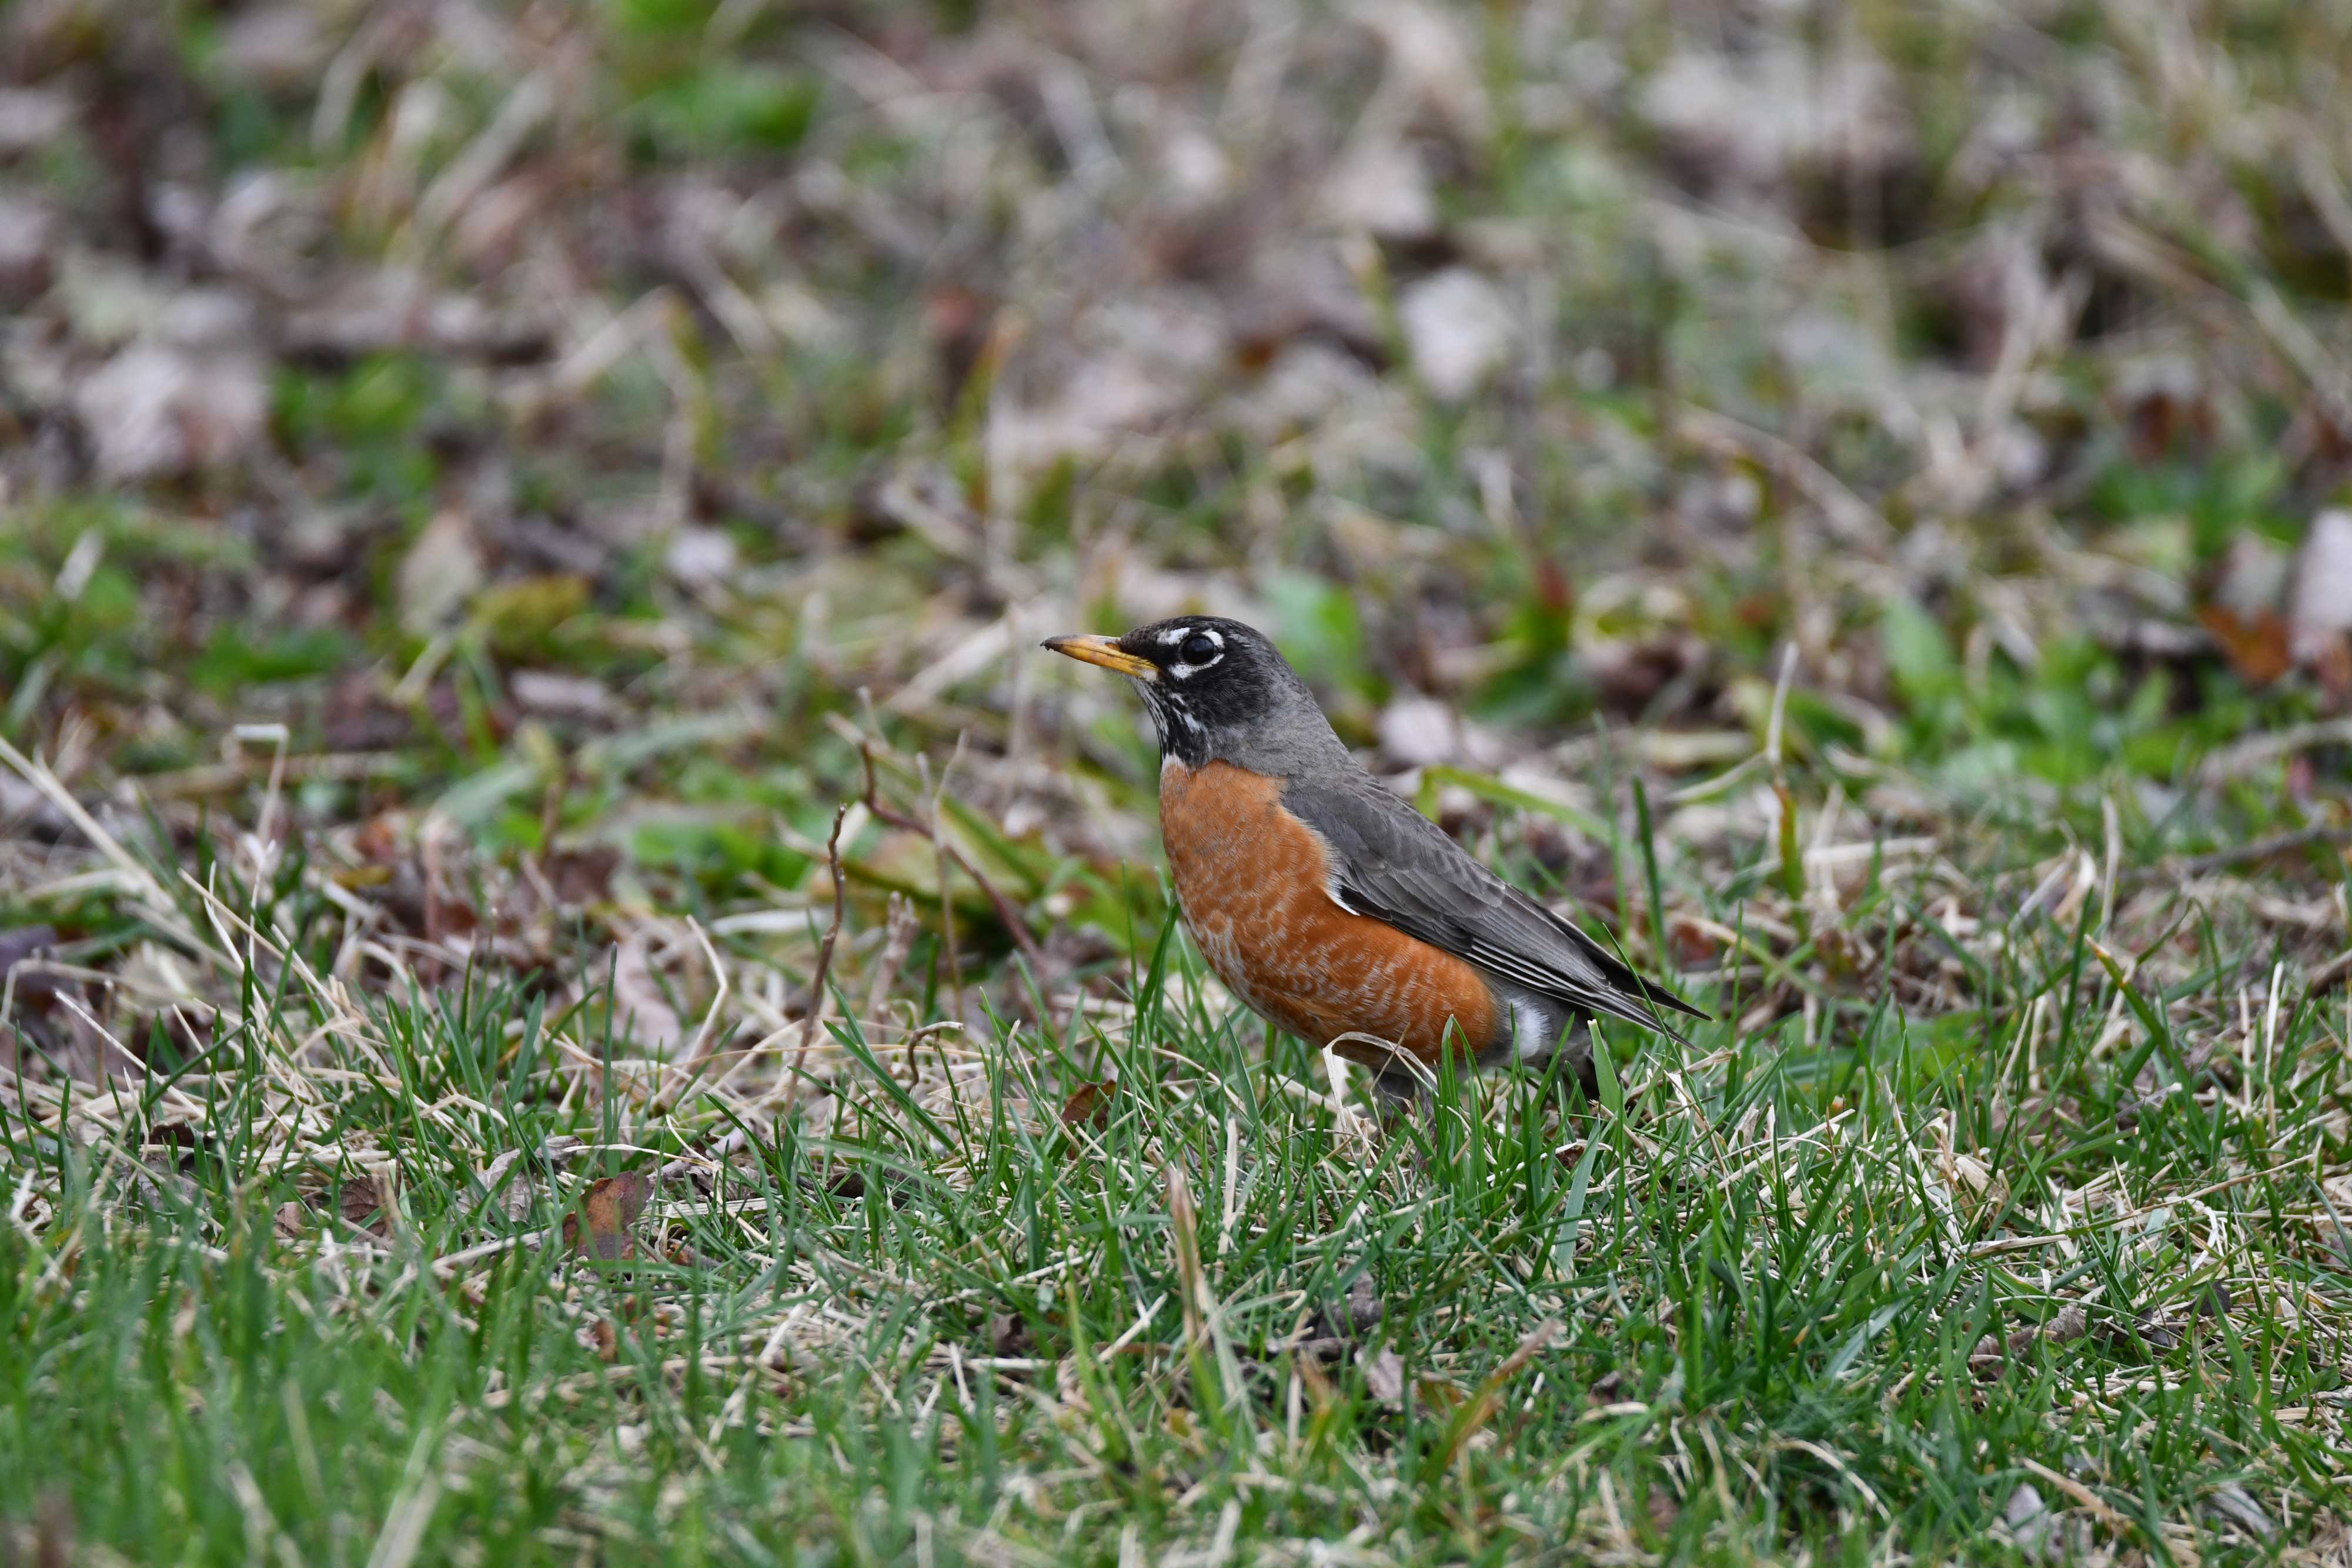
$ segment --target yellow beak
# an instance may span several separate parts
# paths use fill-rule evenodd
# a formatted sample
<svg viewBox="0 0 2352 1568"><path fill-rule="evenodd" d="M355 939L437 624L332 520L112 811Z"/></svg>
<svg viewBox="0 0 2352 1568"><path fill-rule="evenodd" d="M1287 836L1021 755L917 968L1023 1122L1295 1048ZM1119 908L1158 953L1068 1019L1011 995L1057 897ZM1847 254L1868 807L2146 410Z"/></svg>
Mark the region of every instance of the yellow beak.
<svg viewBox="0 0 2352 1568"><path fill-rule="evenodd" d="M1156 681L1159 677L1158 668L1149 661L1123 650L1114 639L1097 635L1082 634L1054 637L1044 642L1044 647L1074 659L1145 681Z"/></svg>

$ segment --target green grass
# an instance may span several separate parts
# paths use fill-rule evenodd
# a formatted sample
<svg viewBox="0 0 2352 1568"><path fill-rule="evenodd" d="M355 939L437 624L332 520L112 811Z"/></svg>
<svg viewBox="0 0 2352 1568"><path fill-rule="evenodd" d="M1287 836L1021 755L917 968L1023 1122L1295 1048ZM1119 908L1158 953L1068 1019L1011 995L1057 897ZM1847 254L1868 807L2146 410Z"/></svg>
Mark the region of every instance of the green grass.
<svg viewBox="0 0 2352 1568"><path fill-rule="evenodd" d="M2344 4L1446 7L1463 67L1398 61L1352 8L949 3L863 13L699 0L426 7L396 28L350 5L61 0L0 10L0 83L64 128L0 156L0 197L52 223L52 254L0 277L0 954L55 940L0 989L0 1558L394 1565L414 1561L1301 1562L1894 1560L2342 1561L2352 1318L2352 1017L2321 976L2352 939L2350 643L2290 659L2291 549L2347 495ZM1427 1117L1383 1132L1315 1056L1233 1011L1172 926L1150 822L1155 759L1124 693L1026 645L1157 617L1181 603L1259 622L1309 677L1342 735L1482 858L1602 925L1717 1012L1685 1052L1620 1030L1598 1113L1556 1081L1446 1083ZM209 458L119 484L93 465L112 415L78 396L126 342L179 342L184 303L236 339L202 347L198 380L255 363L268 417ZM1648 102L1678 61L1808 83L1858 47L1889 72L1876 109L1767 171ZM1465 401L1435 398L1401 307L1443 267L1484 277L1514 318L1510 352ZM1328 215L1328 154L1388 150L1429 180L1433 231L1378 238ZM631 1260L599 1266L562 1239L602 1179L659 1176ZM1412 768L1382 722L1430 698L1486 733ZM846 800L829 1030L800 1042L835 903L825 836ZM1087 413L1175 394L1110 440ZM320 58L259 30L309 15Z"/></svg>
<svg viewBox="0 0 2352 1568"><path fill-rule="evenodd" d="M833 1092L829 1122L746 1120L756 1094L679 1092L684 1073L614 1037L600 975L568 1009L481 978L360 1001L262 946L237 989L195 1054L158 1028L147 1086L127 1096L28 1077L6 1093L0 1228L0 1518L64 1513L84 1543L137 1561L1115 1561L1343 1542L1367 1562L2004 1555L1990 1529L2030 1483L2071 1551L2098 1541L2147 1560L2262 1561L2265 1548L2212 1500L2233 1488L2294 1539L2340 1518L2347 1322L2340 1204L2347 1060L2338 1009L2294 1002L2192 1066L2186 1040L2234 1029L2252 953L2239 946L2161 989L2120 988L2097 958L2092 900L2068 924L2028 916L1998 946L1961 939L1983 1004L1929 1016L1834 994L1770 1027L1701 1026L1689 1052L1620 1032L1598 1110L1561 1079L1443 1082L1427 1114L1385 1132L1332 1103L1319 1060L1211 1005L1186 948L1162 941L1118 971L1118 999L1079 1021L866 1039L845 1022L799 1061ZM591 1263L556 1239L593 1178L667 1168L625 1263ZM293 863L254 902L184 910L196 929L315 931L316 868ZM1890 880L1853 901L1850 930L1929 918ZM1988 1358L1979 1347L2074 1310L2080 1327ZM1118 1087L1064 1123L1065 1096L1106 1079ZM331 963L331 932L294 945Z"/></svg>

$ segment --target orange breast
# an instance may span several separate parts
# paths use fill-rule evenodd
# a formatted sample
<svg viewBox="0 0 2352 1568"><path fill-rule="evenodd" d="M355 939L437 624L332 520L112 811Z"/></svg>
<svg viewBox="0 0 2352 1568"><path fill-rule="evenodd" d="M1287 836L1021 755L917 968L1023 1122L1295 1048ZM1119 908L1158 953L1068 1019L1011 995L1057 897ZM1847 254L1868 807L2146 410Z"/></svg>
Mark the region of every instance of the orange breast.
<svg viewBox="0 0 2352 1568"><path fill-rule="evenodd" d="M1474 1054L1496 1042L1507 1019L1485 977L1465 961L1379 921L1343 910L1328 894L1328 851L1320 837L1280 805L1281 783L1220 761L1192 771L1171 760L1162 769L1160 814L1174 884L1187 926L1218 977L1259 1014L1318 1047L1346 1032L1362 1032L1396 1043L1423 1061L1434 1062L1452 1020ZM1378 1066L1386 1059L1379 1049L1356 1042L1339 1045L1341 1054Z"/></svg>

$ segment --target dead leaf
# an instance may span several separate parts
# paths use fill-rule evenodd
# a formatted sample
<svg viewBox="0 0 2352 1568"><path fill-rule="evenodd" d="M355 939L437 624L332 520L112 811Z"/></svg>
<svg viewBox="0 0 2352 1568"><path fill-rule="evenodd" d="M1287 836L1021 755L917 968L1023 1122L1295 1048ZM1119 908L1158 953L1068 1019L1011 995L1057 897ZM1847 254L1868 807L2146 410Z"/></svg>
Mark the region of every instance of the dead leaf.
<svg viewBox="0 0 2352 1568"><path fill-rule="evenodd" d="M1413 1379L1413 1388L1420 1408L1428 1413L1444 1416L1454 1416L1464 1411L1471 1397L1469 1392L1451 1380L1434 1373L1422 1373ZM1462 1435L1465 1439L1470 1434L1465 1431Z"/></svg>
<svg viewBox="0 0 2352 1568"><path fill-rule="evenodd" d="M247 452L264 434L268 413L267 386L257 361L241 352L201 353L159 341L142 340L126 348L89 376L75 392L74 409L92 444L100 474L110 481L125 482L176 476L223 464Z"/></svg>
<svg viewBox="0 0 2352 1568"><path fill-rule="evenodd" d="M541 868L562 906L568 907L604 901L610 896L612 879L622 860L618 850L609 845L596 845L576 850L557 851L546 856Z"/></svg>
<svg viewBox="0 0 2352 1568"><path fill-rule="evenodd" d="M1097 1130L1108 1127L1118 1090L1117 1080L1083 1082L1067 1097L1060 1112L1060 1122L1065 1127L1075 1128L1082 1126Z"/></svg>
<svg viewBox="0 0 2352 1568"><path fill-rule="evenodd" d="M992 1354L1002 1357L1017 1357L1026 1354L1034 1344L1026 1320L1015 1314L999 1313L989 1317L986 1327Z"/></svg>
<svg viewBox="0 0 2352 1568"><path fill-rule="evenodd" d="M1433 396L1447 402L1462 402L1507 359L1517 329L1513 315L1496 286L1467 267L1448 267L1404 290L1396 311L1414 370Z"/></svg>
<svg viewBox="0 0 2352 1568"><path fill-rule="evenodd" d="M1318 1413L1328 1410L1336 1399L1337 1391L1322 1366L1314 1356L1301 1353L1294 1362L1313 1407Z"/></svg>
<svg viewBox="0 0 2352 1568"><path fill-rule="evenodd" d="M394 1206L392 1195L392 1173L387 1169L364 1174L344 1180L338 1192L338 1213L346 1222L361 1231L382 1239L390 1237Z"/></svg>
<svg viewBox="0 0 2352 1568"><path fill-rule="evenodd" d="M477 1179L480 1189L490 1197L492 1208L509 1221L520 1221L530 1214L536 1202L537 1191L520 1150L509 1150L494 1159Z"/></svg>
<svg viewBox="0 0 2352 1568"><path fill-rule="evenodd" d="M2250 685L2263 685L2279 679L2293 665L2286 621L2274 611L2263 610L2245 616L2218 604L2210 604L2199 610L2199 619L2239 676Z"/></svg>
<svg viewBox="0 0 2352 1568"><path fill-rule="evenodd" d="M2038 1490L2029 1482L2022 1482L2014 1490L2004 1510L2003 1521L2020 1554L2030 1559L2052 1555L2056 1545L2057 1518L2048 1508Z"/></svg>
<svg viewBox="0 0 2352 1568"><path fill-rule="evenodd" d="M2225 1282L2217 1281L2197 1294L2186 1313L2150 1307L2138 1312L2127 1331L2118 1319L2102 1325L2102 1337L2117 1347L2128 1346L2135 1335L2148 1350L2160 1354L2170 1352L2188 1340L2198 1320L2224 1315L2230 1311L2233 1301Z"/></svg>
<svg viewBox="0 0 2352 1568"><path fill-rule="evenodd" d="M2040 1329L2040 1336L2050 1343L2067 1343L2084 1338L2087 1333L2087 1314L2082 1306L2078 1303L2068 1305Z"/></svg>
<svg viewBox="0 0 2352 1568"><path fill-rule="evenodd" d="M623 1261L639 1255L633 1228L646 1208L654 1186L654 1178L646 1173L629 1173L599 1180L590 1186L577 1213L565 1217L562 1232L565 1250L599 1261Z"/></svg>
<svg viewBox="0 0 2352 1568"><path fill-rule="evenodd" d="M2006 1180L1974 1155L1955 1151L1948 1146L1938 1150L1939 1175L1955 1197L1972 1211L2005 1203L2009 1191Z"/></svg>
<svg viewBox="0 0 2352 1568"><path fill-rule="evenodd" d="M2208 1499L2209 1506L2259 1540L2268 1541L2275 1535L2277 1527L2252 1495L2237 1483L2231 1482L2218 1487Z"/></svg>
<svg viewBox="0 0 2352 1568"><path fill-rule="evenodd" d="M1402 1401L1404 1386L1404 1371L1401 1358L1393 1349L1384 1346L1377 1352L1360 1358L1364 1369L1368 1389L1375 1398L1384 1404L1394 1405Z"/></svg>
<svg viewBox="0 0 2352 1568"><path fill-rule="evenodd" d="M1982 1379L1998 1377L2011 1360L2023 1355L2037 1340L2055 1344L2083 1339L2088 1332L2088 1316L2080 1303L2070 1303L2044 1324L2022 1326L2010 1333L2005 1343L1998 1334L1984 1334L1970 1353L1969 1366Z"/></svg>
<svg viewBox="0 0 2352 1568"><path fill-rule="evenodd" d="M464 513L452 509L438 513L415 540L398 569L396 588L401 626L413 635L427 636L456 618L487 580L487 570L470 522Z"/></svg>

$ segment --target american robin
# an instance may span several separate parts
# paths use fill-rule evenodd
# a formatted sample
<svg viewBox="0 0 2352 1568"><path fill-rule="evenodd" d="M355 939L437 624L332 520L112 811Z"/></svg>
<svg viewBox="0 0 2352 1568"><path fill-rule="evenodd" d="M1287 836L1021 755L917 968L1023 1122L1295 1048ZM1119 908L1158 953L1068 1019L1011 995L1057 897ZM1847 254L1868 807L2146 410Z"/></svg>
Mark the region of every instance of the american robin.
<svg viewBox="0 0 2352 1568"><path fill-rule="evenodd" d="M1450 1042L1480 1065L1541 1061L1564 1046L1589 1094L1596 1089L1587 1020L1603 1013L1684 1040L1656 1015L1660 1007L1703 1019L1706 1015L1633 971L1582 932L1497 876L1355 762L1292 667L1259 632L1228 619L1187 616L1147 625L1117 638L1081 634L1050 639L1045 648L1129 676L1150 709L1162 752L1160 795L1164 843L1182 916L1202 955L1229 988L1275 1025L1372 1068L1385 1094L1409 1099Z"/></svg>

